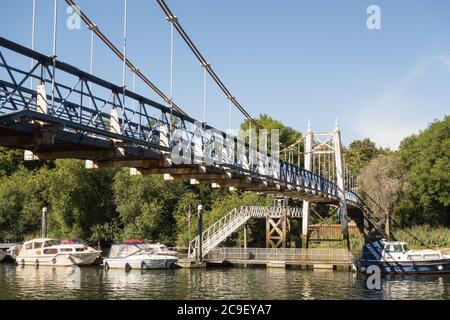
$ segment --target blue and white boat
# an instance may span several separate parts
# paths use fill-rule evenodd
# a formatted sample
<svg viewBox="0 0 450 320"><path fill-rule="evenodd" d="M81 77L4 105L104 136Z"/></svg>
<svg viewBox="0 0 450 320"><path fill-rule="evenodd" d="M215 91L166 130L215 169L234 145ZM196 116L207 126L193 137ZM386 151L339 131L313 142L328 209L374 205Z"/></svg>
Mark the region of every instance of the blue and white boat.
<svg viewBox="0 0 450 320"><path fill-rule="evenodd" d="M365 273L370 265L379 267L382 273L450 273L450 255L445 255L439 250L408 250L406 242L381 240L364 245L358 264L359 271Z"/></svg>

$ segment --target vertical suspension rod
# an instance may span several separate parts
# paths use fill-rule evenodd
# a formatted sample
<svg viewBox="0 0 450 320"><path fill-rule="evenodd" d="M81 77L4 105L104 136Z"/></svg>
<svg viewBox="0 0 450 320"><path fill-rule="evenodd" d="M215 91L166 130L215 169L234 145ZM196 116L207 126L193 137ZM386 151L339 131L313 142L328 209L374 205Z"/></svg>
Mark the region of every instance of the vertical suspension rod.
<svg viewBox="0 0 450 320"><path fill-rule="evenodd" d="M55 88L56 84L55 80L56 64L56 53L57 47L56 49L57 41L57 22L58 0L54 0L53 24L53 37L52 54L53 62L52 83L52 113L54 112L55 102Z"/></svg>
<svg viewBox="0 0 450 320"><path fill-rule="evenodd" d="M168 97L152 82L147 78L128 58L124 58L128 67L132 70L136 70L136 74L141 80L161 97L166 103L170 102ZM115 55L122 61L124 60L123 53L103 34L97 25L94 29L93 27L94 32L99 38L108 48L112 50ZM68 5L76 12L88 27L96 26L83 11L81 11L74 0L65 0ZM174 103L172 103L173 107L180 113L184 115L187 115L181 108Z"/></svg>

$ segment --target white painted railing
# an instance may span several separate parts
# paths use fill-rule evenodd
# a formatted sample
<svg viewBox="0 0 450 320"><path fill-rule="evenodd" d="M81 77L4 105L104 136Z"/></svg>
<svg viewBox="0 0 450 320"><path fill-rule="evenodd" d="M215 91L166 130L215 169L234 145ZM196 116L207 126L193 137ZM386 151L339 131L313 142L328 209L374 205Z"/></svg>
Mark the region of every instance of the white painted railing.
<svg viewBox="0 0 450 320"><path fill-rule="evenodd" d="M233 233L240 227L246 223L251 218L263 218L269 215L271 217L281 217L284 210L287 210L286 215L293 218L300 218L302 213L301 208L281 207L251 206L243 206L238 209L234 209L211 226L202 232L202 256L206 256L210 251L216 247ZM190 242L189 247L188 254L191 258L196 257L196 250L198 250L199 238L198 236Z"/></svg>

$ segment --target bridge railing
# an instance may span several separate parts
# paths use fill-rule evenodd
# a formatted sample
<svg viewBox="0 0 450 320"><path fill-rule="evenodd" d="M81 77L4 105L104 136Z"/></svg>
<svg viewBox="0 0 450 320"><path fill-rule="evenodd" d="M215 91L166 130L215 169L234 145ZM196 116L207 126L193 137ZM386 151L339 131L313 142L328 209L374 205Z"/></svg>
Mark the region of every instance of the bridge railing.
<svg viewBox="0 0 450 320"><path fill-rule="evenodd" d="M0 36L0 115L3 122L15 123L21 116L64 125L64 130L82 133L101 140L117 140L142 148L149 148L170 152L178 157L182 163L215 165L232 168L237 170L332 198L338 198L338 188L334 183L320 176L282 160L276 156L246 143L238 137L229 135L178 111L83 71L73 66L27 48ZM38 110L37 102L38 98L47 101L47 110ZM28 82L32 79L37 84L41 84L41 90L28 87ZM33 67L29 67L30 58L35 61ZM351 192L346 192L346 197L353 198ZM14 61L13 65L7 61Z"/></svg>

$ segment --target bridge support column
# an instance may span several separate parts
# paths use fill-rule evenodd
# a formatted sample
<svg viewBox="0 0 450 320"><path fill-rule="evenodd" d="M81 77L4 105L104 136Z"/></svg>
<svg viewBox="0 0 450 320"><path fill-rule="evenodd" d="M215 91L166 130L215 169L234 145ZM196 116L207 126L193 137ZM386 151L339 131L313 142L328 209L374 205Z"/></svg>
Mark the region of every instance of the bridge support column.
<svg viewBox="0 0 450 320"><path fill-rule="evenodd" d="M40 84L38 85L37 86L36 107L36 112L46 114L48 114L48 104L45 87L45 84ZM24 153L24 160L27 161L39 160L39 159L33 152L29 150L25 150ZM37 122L35 123L42 124L42 122L41 122Z"/></svg>
<svg viewBox="0 0 450 320"><path fill-rule="evenodd" d="M303 201L302 214L302 225L301 244L302 248L308 248L309 229L310 201ZM308 123L308 129L305 135L305 143L304 162L304 166L305 170L312 171L313 140L313 133L311 129L310 123Z"/></svg>
<svg viewBox="0 0 450 320"><path fill-rule="evenodd" d="M334 142L336 169L336 174L338 190L338 194L340 201L340 208L339 215L342 229L343 237L343 243L344 247L350 249L349 236L348 227L348 223L347 206L345 192L345 182L344 177L345 177L342 160L342 149L340 131L336 120L336 126L333 138Z"/></svg>

